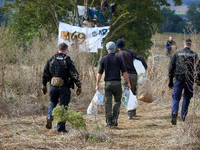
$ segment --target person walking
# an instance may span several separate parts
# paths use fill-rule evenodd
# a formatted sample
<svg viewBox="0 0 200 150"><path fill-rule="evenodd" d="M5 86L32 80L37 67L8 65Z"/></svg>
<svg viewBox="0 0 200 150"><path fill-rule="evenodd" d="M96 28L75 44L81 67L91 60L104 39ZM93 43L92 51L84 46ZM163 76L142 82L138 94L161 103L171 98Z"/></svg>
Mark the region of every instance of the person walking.
<svg viewBox="0 0 200 150"><path fill-rule="evenodd" d="M123 57L124 62L125 66L126 69L128 74L131 86L131 90L134 95L136 95L137 87L137 73L135 68L133 64L133 59L136 59L141 61L146 71L147 69L147 64L143 57L138 54L135 52L131 50L128 50L123 47L125 47L125 43L122 39L118 39L116 42L116 45L119 50L119 51L116 55ZM128 113L128 119L132 119L133 116L136 116L136 109L132 110L130 110L126 113ZM122 78L122 84L123 90L127 87L127 83L123 76Z"/></svg>
<svg viewBox="0 0 200 150"><path fill-rule="evenodd" d="M172 58L170 63L169 70L169 85L168 83L169 88L173 88L172 99L173 97L172 103L172 107L171 114L172 118L171 121L172 125L176 125L177 123L177 119L179 108L179 104L182 94L182 92L184 89L182 106L181 113L181 120L184 121L188 112L188 108L190 103L190 100L193 96L193 86L196 76L197 70L197 66L199 61L198 56L196 53L191 50L192 42L190 39L186 39L185 41L184 39L184 49L181 50L176 52ZM173 85L173 82L173 77L175 77L175 81Z"/></svg>
<svg viewBox="0 0 200 150"><path fill-rule="evenodd" d="M173 41L173 36L170 36L168 42L167 40L165 47L166 45L166 54L167 58L171 58L172 56L172 50L175 50L176 48L176 43L177 42Z"/></svg>
<svg viewBox="0 0 200 150"><path fill-rule="evenodd" d="M60 102L60 106L63 105L67 110L66 106L68 106L70 99L71 94L70 87L74 88L73 87L74 82L78 88L76 92L79 96L81 92L81 82L79 78L79 75L75 67L73 62L67 54L68 52L68 45L64 43L60 43L59 46L58 53L56 54L48 60L44 68L43 73L42 82L43 86L42 88L43 94L47 94L47 88L46 86L48 82L50 83L49 94L50 98L50 102L47 115L47 119L46 128L51 130L52 126L52 122L53 118L52 115L52 111L56 106L58 103L58 99ZM65 122L61 122L57 124L57 132L68 132L65 128Z"/></svg>
<svg viewBox="0 0 200 150"><path fill-rule="evenodd" d="M107 126L108 127L117 126L118 124L117 120L119 115L121 102L122 93L121 80L121 73L122 73L126 80L128 84L127 83L128 88L131 88L130 82L127 74L126 69L124 65L123 58L115 55L116 46L114 42L109 42L106 44L106 48L108 52L108 55L104 56L101 60L100 62L99 69L97 77L96 86L96 90L99 90L99 84L103 73L105 70L105 79L104 77L105 84L105 88L104 86L105 92L105 115ZM112 108L112 105L112 96L114 96L114 104Z"/></svg>

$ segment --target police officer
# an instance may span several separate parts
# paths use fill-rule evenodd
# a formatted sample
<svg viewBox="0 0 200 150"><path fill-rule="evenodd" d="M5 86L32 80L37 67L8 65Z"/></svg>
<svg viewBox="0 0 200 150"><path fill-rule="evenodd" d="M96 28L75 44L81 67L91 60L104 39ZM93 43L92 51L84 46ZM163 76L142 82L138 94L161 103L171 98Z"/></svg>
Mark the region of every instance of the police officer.
<svg viewBox="0 0 200 150"><path fill-rule="evenodd" d="M52 122L53 118L52 115L52 111L56 106L58 102L58 98L60 102L60 105L68 106L68 105L70 101L70 97L71 93L70 88L73 84L74 81L78 88L76 92L78 96L81 92L81 83L79 77L79 75L75 67L73 62L67 54L68 52L68 45L64 43L60 43L59 46L58 53L48 60L44 68L42 82L43 86L42 90L45 95L47 91L47 89L46 85L48 81L50 84L49 94L50 96L50 102L47 115L47 121L46 128L51 130L52 126ZM61 122L57 124L57 132L68 132L65 128L65 122ZM69 81L73 81L73 82L71 82Z"/></svg>
<svg viewBox="0 0 200 150"><path fill-rule="evenodd" d="M192 42L190 39L188 39L184 41L184 49L181 50L176 52L173 57L170 63L169 72L169 85L168 83L169 88L173 88L172 99L173 97L172 104L172 109L171 113L172 117L171 121L172 125L176 125L179 108L179 104L182 94L183 89L184 89L182 107L181 113L181 117L182 121L185 121L186 116L188 112L188 108L190 103L190 100L193 96L193 87L194 81L196 77L196 71L199 60L198 59L198 55L194 52L191 50ZM175 82L173 85L173 77L175 77Z"/></svg>
<svg viewBox="0 0 200 150"><path fill-rule="evenodd" d="M125 43L122 39L118 39L116 42L116 45L119 50L119 51L116 55L123 57L124 61L125 67L127 71L131 85L131 90L134 95L136 95L137 77L137 73L135 67L133 65L133 59L136 59L141 61L145 69L147 69L147 65L146 62L143 57L142 57L138 54L135 52L131 50L127 50L123 47L125 47ZM136 116L136 110L137 109L128 111L128 119L132 119L133 116ZM127 85L127 83L122 76L122 81L123 91Z"/></svg>
<svg viewBox="0 0 200 150"><path fill-rule="evenodd" d="M176 44L176 43L177 42L173 41L173 37L171 36L170 36L168 42L167 40L165 47L166 45L166 54L167 58L171 58L171 54L172 56L171 52L172 53L173 46L177 45Z"/></svg>
<svg viewBox="0 0 200 150"><path fill-rule="evenodd" d="M123 58L115 55L116 46L114 42L109 42L106 44L106 48L108 52L108 55L105 56L101 59L98 73L96 85L96 90L99 90L99 86L100 80L104 71L105 71L105 79L104 77L105 85L105 110L106 116L105 114L107 125L107 127L117 126L118 125L117 121L119 113L121 102L122 93L121 80L120 73L122 72L128 84L128 88L132 88L131 87L127 72L126 73L126 69L124 66ZM112 108L112 105L112 96L114 96L114 104Z"/></svg>

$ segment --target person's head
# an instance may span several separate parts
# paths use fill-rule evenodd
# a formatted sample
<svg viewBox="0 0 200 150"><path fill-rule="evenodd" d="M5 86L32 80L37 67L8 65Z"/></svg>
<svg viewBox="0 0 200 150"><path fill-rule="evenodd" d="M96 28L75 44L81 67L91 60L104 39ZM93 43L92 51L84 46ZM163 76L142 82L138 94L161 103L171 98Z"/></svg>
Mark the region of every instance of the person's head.
<svg viewBox="0 0 200 150"><path fill-rule="evenodd" d="M116 42L116 45L118 49L121 49L125 47L125 43L122 39L118 39Z"/></svg>
<svg viewBox="0 0 200 150"><path fill-rule="evenodd" d="M173 36L170 36L169 39L169 41L173 41Z"/></svg>
<svg viewBox="0 0 200 150"><path fill-rule="evenodd" d="M114 53L116 49L116 47L115 43L111 41L112 42L108 42L106 45L106 48L109 53Z"/></svg>
<svg viewBox="0 0 200 150"><path fill-rule="evenodd" d="M62 53L67 54L68 50L68 45L63 42L64 43L59 44L58 51L60 53Z"/></svg>
<svg viewBox="0 0 200 150"><path fill-rule="evenodd" d="M184 47L188 47L191 48L192 44L192 43L191 39L188 39L184 40Z"/></svg>

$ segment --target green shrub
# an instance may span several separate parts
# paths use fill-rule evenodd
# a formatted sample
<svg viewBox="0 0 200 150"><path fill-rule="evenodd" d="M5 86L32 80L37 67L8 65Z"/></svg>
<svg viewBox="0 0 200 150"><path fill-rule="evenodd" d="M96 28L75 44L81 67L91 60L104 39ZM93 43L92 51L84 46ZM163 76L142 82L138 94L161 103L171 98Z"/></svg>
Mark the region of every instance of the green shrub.
<svg viewBox="0 0 200 150"><path fill-rule="evenodd" d="M86 125L82 114L81 112L76 112L72 110L72 106L70 103L68 107L66 105L67 111L63 105L61 106L57 106L57 107L53 109L52 113L53 119L54 122L58 123L62 122L66 122L66 121L68 122L77 129L82 128L86 129Z"/></svg>

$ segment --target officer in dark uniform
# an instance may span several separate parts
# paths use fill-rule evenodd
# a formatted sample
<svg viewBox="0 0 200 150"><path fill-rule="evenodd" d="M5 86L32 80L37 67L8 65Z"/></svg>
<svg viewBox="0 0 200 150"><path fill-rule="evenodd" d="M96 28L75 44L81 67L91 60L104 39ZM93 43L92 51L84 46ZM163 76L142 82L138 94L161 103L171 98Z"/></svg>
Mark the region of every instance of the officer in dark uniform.
<svg viewBox="0 0 200 150"><path fill-rule="evenodd" d="M177 42L173 41L173 37L171 36L170 35L168 42L167 40L165 47L166 45L166 54L167 58L171 58L172 57L172 53L173 47L174 46L176 50L176 45L175 47L176 43Z"/></svg>
<svg viewBox="0 0 200 150"><path fill-rule="evenodd" d="M172 104L172 109L171 116L172 114L172 119L171 121L172 125L176 125L179 108L179 104L182 94L183 89L184 89L183 100L182 104L181 117L182 121L185 121L185 118L188 112L188 108L190 103L190 100L193 96L193 86L196 75L197 72L199 59L197 54L191 50L192 42L190 39L188 39L184 41L184 49L181 50L176 52L173 57L170 63L169 72L169 85L168 83L169 88L173 88L172 99L173 97ZM175 77L175 82L173 85L173 77Z"/></svg>
<svg viewBox="0 0 200 150"><path fill-rule="evenodd" d="M42 90L45 95L47 91L47 89L46 85L48 81L50 84L49 94L50 96L50 104L48 110L47 117L47 121L46 128L51 130L52 126L52 122L53 118L52 115L52 111L56 106L58 102L58 98L60 102L60 105L68 106L68 105L70 101L70 96L71 94L70 87L72 87L74 82L76 84L78 88L77 90L77 94L78 96L81 92L81 83L79 77L79 75L75 67L73 62L67 54L68 50L68 45L64 43L60 43L58 53L48 60L44 68L42 82L43 86ZM61 122L57 124L57 131L60 132L68 132L65 128L65 122Z"/></svg>

